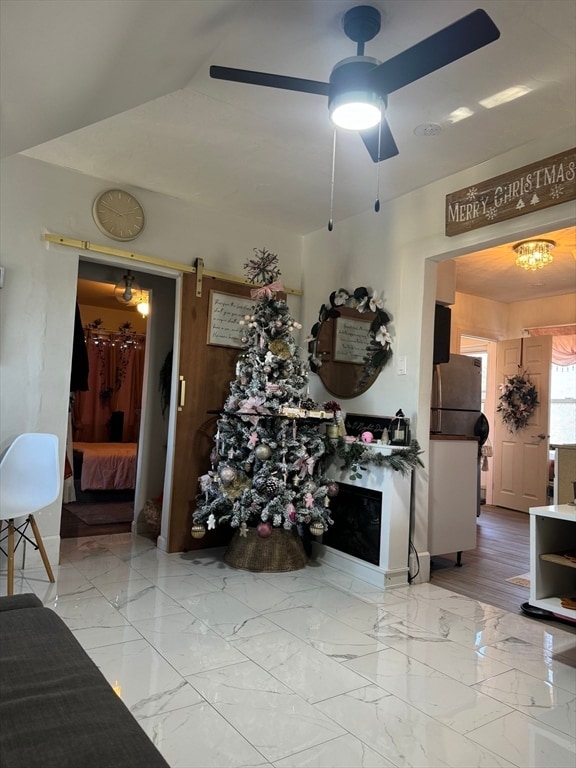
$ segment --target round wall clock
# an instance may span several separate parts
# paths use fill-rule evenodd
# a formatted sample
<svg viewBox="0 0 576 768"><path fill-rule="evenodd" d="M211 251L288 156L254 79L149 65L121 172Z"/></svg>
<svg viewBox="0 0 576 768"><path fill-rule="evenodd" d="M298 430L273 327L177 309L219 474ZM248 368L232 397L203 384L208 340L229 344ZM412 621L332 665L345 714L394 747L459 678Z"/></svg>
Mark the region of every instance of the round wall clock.
<svg viewBox="0 0 576 768"><path fill-rule="evenodd" d="M142 232L145 222L144 210L138 200L129 192L119 189L109 189L98 195L93 204L93 216L96 224L103 233L116 240L125 241L134 239Z"/></svg>

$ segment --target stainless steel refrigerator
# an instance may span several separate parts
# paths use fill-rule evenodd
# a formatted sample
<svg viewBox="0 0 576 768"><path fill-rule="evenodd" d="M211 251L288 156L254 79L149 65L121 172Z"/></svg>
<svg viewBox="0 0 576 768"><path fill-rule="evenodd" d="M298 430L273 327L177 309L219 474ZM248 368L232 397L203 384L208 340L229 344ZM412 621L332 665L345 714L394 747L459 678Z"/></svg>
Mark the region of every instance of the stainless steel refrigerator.
<svg viewBox="0 0 576 768"><path fill-rule="evenodd" d="M481 359L464 355L450 354L449 362L435 365L433 375L430 432L436 434L476 436L475 428L481 413Z"/></svg>
<svg viewBox="0 0 576 768"><path fill-rule="evenodd" d="M477 498L476 515L480 516L481 506L481 481L480 448L487 438L489 430L488 423L481 411L481 359L462 355L450 355L449 362L435 365L433 373L431 416L431 434L458 435L477 438L479 446L476 471Z"/></svg>

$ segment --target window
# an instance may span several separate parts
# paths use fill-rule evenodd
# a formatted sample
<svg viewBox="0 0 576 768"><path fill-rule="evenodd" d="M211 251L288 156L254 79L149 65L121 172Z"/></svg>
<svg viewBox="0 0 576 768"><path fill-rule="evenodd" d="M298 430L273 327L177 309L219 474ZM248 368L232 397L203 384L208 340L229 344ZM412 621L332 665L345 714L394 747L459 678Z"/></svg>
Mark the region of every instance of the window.
<svg viewBox="0 0 576 768"><path fill-rule="evenodd" d="M552 335L552 362L550 376L550 394L549 435L550 443L554 445L572 445L576 443L576 326L571 325L534 328L528 329L531 336Z"/></svg>
<svg viewBox="0 0 576 768"><path fill-rule="evenodd" d="M463 336L461 342L460 352L464 355L481 359L481 409L483 412L486 410L485 405L487 395L488 369L489 356L487 347L488 347L487 341L477 338Z"/></svg>
<svg viewBox="0 0 576 768"><path fill-rule="evenodd" d="M551 368L550 389L550 426L549 431L551 444L576 444L576 365L559 365L553 364Z"/></svg>

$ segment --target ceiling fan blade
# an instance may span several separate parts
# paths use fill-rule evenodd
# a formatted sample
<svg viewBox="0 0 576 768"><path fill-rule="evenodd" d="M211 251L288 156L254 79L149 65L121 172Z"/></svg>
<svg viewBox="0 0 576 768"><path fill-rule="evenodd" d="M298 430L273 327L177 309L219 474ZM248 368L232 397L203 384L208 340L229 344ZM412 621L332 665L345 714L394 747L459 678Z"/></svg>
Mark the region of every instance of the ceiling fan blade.
<svg viewBox="0 0 576 768"><path fill-rule="evenodd" d="M394 156L400 153L398 149L387 122L383 116L381 123L373 128L360 132L360 135L373 161L376 163ZM380 145L379 142L379 133L380 135Z"/></svg>
<svg viewBox="0 0 576 768"><path fill-rule="evenodd" d="M372 86L380 93L388 94L437 70L453 62L494 41L500 37L500 31L485 11L478 9L422 41L374 68L369 75Z"/></svg>
<svg viewBox="0 0 576 768"><path fill-rule="evenodd" d="M328 96L329 84L319 81L298 78L240 69L216 66L210 66L210 74L211 78L243 83L282 89Z"/></svg>

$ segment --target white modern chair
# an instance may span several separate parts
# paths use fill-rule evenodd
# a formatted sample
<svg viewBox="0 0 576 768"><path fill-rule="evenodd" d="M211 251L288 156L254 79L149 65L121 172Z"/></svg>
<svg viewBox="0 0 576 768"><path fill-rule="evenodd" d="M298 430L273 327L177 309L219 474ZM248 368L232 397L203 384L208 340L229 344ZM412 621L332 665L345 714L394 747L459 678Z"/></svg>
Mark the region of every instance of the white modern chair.
<svg viewBox="0 0 576 768"><path fill-rule="evenodd" d="M7 594L12 596L14 585L14 556L15 550L23 539L31 544L39 551L50 582L55 580L33 513L44 508L56 500L60 491L60 473L58 453L58 439L56 435L43 433L25 433L17 437L11 444L0 461L0 534L7 520L8 529L0 539L0 545L7 539L7 552L0 546L0 550L7 556L8 573ZM32 528L35 543L26 534L29 524ZM14 520L22 517L26 519L20 524L15 526ZM19 535L15 548L14 541L15 533Z"/></svg>

